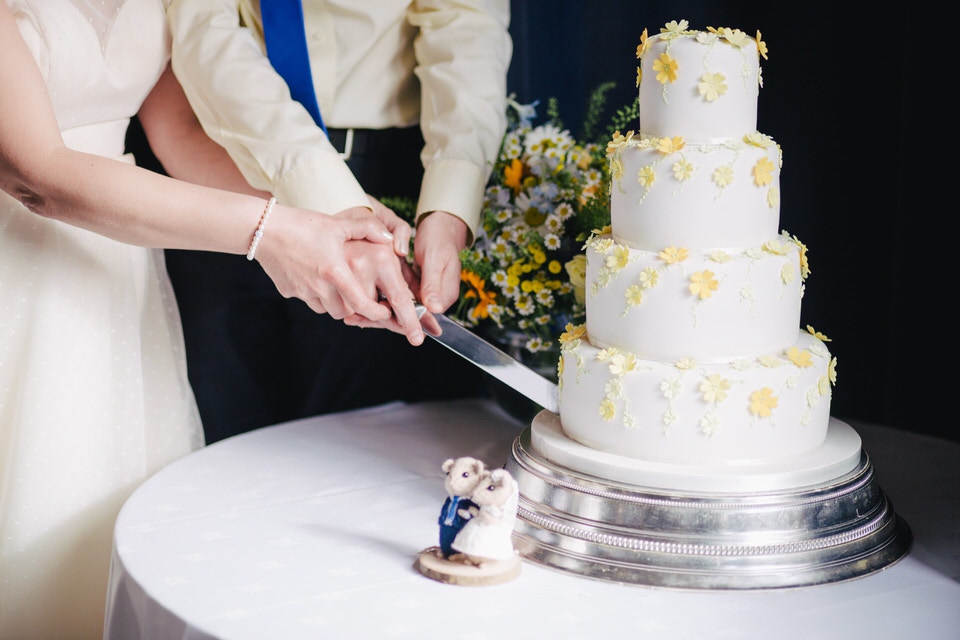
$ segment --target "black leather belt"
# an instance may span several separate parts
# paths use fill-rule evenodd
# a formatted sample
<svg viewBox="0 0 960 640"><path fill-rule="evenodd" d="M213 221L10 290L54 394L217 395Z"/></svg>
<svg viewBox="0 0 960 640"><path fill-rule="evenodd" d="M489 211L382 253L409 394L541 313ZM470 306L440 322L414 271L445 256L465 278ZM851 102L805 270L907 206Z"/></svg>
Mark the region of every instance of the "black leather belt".
<svg viewBox="0 0 960 640"><path fill-rule="evenodd" d="M328 139L344 159L348 161L351 157L377 153L389 153L398 149L409 148L409 145L416 145L417 149L422 148L423 142L419 126L412 127L377 129L344 129L328 128Z"/></svg>

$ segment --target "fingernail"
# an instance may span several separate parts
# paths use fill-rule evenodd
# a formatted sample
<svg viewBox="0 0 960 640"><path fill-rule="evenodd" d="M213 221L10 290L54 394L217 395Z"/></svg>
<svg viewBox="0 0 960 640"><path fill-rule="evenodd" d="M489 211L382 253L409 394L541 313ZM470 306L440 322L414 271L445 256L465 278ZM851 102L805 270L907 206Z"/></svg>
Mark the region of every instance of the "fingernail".
<svg viewBox="0 0 960 640"><path fill-rule="evenodd" d="M393 240L394 235L390 232L385 230L381 232L384 238L388 239L389 240Z"/></svg>

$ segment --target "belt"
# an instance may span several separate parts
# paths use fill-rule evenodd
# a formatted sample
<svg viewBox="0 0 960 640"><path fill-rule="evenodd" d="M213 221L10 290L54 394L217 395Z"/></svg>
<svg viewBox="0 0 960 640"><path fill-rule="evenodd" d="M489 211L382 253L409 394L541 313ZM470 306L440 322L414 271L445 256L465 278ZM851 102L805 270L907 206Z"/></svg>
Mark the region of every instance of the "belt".
<svg viewBox="0 0 960 640"><path fill-rule="evenodd" d="M379 152L388 153L398 148L402 148L411 144L417 145L417 149L421 148L423 143L418 125L413 127L376 129L351 129L327 128L328 139L344 160L348 160L352 157Z"/></svg>

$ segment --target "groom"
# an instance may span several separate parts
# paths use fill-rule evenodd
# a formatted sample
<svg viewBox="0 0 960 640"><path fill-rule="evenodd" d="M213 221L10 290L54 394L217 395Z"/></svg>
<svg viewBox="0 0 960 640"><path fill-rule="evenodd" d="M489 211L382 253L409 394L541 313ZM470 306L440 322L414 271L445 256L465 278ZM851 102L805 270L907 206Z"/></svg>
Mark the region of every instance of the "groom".
<svg viewBox="0 0 960 640"><path fill-rule="evenodd" d="M419 275L419 297L431 313L445 312L459 297L459 251L471 245L483 203L484 188L505 130L506 75L513 49L509 34L509 0L437 1L430 10L383 1L302 0L302 25L277 39L301 45L308 87L281 76L271 63L274 33L264 36L264 19L257 1L203 2L172 0L168 12L174 70L207 133L230 153L251 185L273 193L281 203L332 213L354 206L371 206L367 196L406 196L416 203L413 272ZM261 272L241 257L171 250L166 258L183 320L190 378L196 394L208 442L272 423L399 400L410 401L474 396L481 392L484 374L431 340L412 349L401 336L384 331L363 331L312 313L301 301L283 299Z"/></svg>

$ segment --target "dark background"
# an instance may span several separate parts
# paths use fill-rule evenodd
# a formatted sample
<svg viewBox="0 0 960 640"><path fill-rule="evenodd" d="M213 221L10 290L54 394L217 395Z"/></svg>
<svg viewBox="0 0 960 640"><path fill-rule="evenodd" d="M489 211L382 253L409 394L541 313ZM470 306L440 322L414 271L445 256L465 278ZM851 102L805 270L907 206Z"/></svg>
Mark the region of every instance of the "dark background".
<svg viewBox="0 0 960 640"><path fill-rule="evenodd" d="M948 68L956 66L946 35L928 30L939 11L928 3L766 2L753 1L513 0L512 30L515 50L508 83L520 102L542 101L537 114L544 115L547 97L557 97L563 123L576 134L582 120L587 97L601 82L617 82L608 102L613 110L635 99L636 48L644 27L651 35L671 20L687 19L691 28L732 27L754 34L759 28L769 48L769 60L762 61L764 85L760 92L758 129L781 143L784 161L781 178L781 227L808 245L811 270L802 307L802 324L810 324L832 339L828 345L839 362L831 412L835 417L870 421L955 440L960 436L951 415L960 391L955 382L956 330L947 324L947 307L953 308L953 271L945 262L954 244L952 229L957 209L947 191L951 186L942 149L956 136L950 128L938 126L937 108L955 110Z"/></svg>
<svg viewBox="0 0 960 640"><path fill-rule="evenodd" d="M759 1L513 0L511 28L515 48L507 86L522 104L540 100L539 115L545 118L547 98L557 98L563 123L577 135L589 95L604 82L617 83L607 100L611 112L635 100L636 48L643 28L652 34L670 20L688 19L691 28L732 27L754 34L759 28L769 48L769 60L762 61L764 85L760 93L758 129L774 138L783 148L784 163L781 178L781 227L808 245L811 270L802 307L802 322L826 334L839 366L831 413L841 419L863 420L959 441L960 433L951 417L960 395L955 369L958 333L946 314L956 306L957 268L946 263L955 243L956 179L946 173L957 166L944 158L956 135L945 114L956 111L956 82L950 70L955 60L947 25L935 19L942 12L930 2L879 3ZM151 162L134 130L131 143L142 161Z"/></svg>

